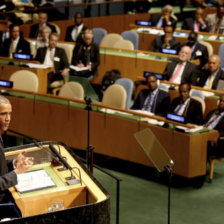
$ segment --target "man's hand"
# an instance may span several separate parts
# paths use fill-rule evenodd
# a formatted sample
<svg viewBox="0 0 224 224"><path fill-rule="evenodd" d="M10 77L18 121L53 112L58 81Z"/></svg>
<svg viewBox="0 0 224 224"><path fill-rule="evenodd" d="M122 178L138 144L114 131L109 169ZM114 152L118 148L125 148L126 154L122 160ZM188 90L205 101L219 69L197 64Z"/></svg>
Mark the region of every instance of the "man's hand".
<svg viewBox="0 0 224 224"><path fill-rule="evenodd" d="M69 69L65 68L65 69L61 71L61 75L65 76L69 74Z"/></svg>
<svg viewBox="0 0 224 224"><path fill-rule="evenodd" d="M15 160L15 166L16 166L15 170L14 170L16 174L23 173L27 171L32 167L33 163L33 157L25 157L25 153L27 152L23 151L25 152L20 153Z"/></svg>

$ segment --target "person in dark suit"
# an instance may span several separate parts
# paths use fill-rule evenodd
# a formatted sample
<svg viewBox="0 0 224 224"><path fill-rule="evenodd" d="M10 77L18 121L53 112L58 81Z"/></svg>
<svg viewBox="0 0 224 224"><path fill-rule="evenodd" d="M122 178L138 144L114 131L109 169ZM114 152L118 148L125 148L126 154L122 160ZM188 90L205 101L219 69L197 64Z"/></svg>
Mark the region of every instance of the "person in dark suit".
<svg viewBox="0 0 224 224"><path fill-rule="evenodd" d="M54 67L55 72L51 73L48 74L48 87L49 89L59 87L53 85L59 83L53 81L61 81L59 82L60 84L58 85L62 85L64 82L64 76L65 78L68 74L69 70L69 65L67 57L65 52L64 49L57 47L58 35L57 33L51 33L49 37L49 47L44 47L38 48L37 53L35 59L36 60L43 64L48 65L50 66L48 67Z"/></svg>
<svg viewBox="0 0 224 224"><path fill-rule="evenodd" d="M50 28L52 33L55 32L56 32L56 30L55 26L50 24L46 21L48 21L48 14L45 12L40 12L39 15L39 19L38 23L31 26L30 29L29 37L32 38L36 38L40 37L40 31L42 27L47 26Z"/></svg>
<svg viewBox="0 0 224 224"><path fill-rule="evenodd" d="M181 83L179 87L179 92L180 96L174 99L171 104L171 113L173 113L184 117L186 122L188 123L197 124L202 124L203 112L201 103L196 100L195 100L192 98L190 98L190 94L191 86L187 83Z"/></svg>
<svg viewBox="0 0 224 224"><path fill-rule="evenodd" d="M224 96L223 94L220 98L217 109L215 109L209 112L206 117L204 123L204 127L211 129L217 130L219 133L219 137L224 137ZM208 143L208 146L207 151L208 149L207 156L208 160L211 157L224 157L224 141L218 138L218 139L215 140Z"/></svg>
<svg viewBox="0 0 224 224"><path fill-rule="evenodd" d="M170 98L169 93L165 91L158 88L157 83L157 77L153 74L148 76L146 82L147 80L148 89L143 89L139 94L132 108L132 109L141 110L145 110L153 113L156 115L165 117L170 108Z"/></svg>
<svg viewBox="0 0 224 224"><path fill-rule="evenodd" d="M159 28L164 27L167 25L169 25L173 26L174 30L176 27L177 19L175 15L173 13L173 7L170 5L165 5L163 9L163 14L152 14L149 20L152 24L152 26L159 27Z"/></svg>
<svg viewBox="0 0 224 224"><path fill-rule="evenodd" d="M22 36L20 34L20 28L18 25L12 24L9 26L10 38L5 39L5 40L3 43L2 51L1 52L1 56L9 57L11 58L13 57L13 53L30 54L31 54L30 45L28 41L24 40Z"/></svg>
<svg viewBox="0 0 224 224"><path fill-rule="evenodd" d="M164 28L164 35L160 36L156 36L152 43L150 50L150 51L157 52L162 52L162 49L166 48L167 49L173 49L177 51L177 53L178 53L180 46L180 42L174 37L173 36L173 32L174 30L172 25L166 25Z"/></svg>
<svg viewBox="0 0 224 224"><path fill-rule="evenodd" d="M167 80L174 83L181 83L186 82L190 84L196 84L197 79L198 75L198 70L196 65L188 61L191 57L191 48L188 46L183 46L179 52L179 59L178 61L174 61L170 63L168 63L164 71L163 75L163 79Z"/></svg>
<svg viewBox="0 0 224 224"><path fill-rule="evenodd" d="M209 32L208 22L203 18L204 14L204 10L201 8L197 8L197 10L195 12L195 18L186 18L183 23L182 28L182 29L187 30L189 30L197 32Z"/></svg>
<svg viewBox="0 0 224 224"><path fill-rule="evenodd" d="M76 43L82 42L82 36L83 32L88 28L83 24L83 14L81 12L77 12L74 16L74 25L68 27L66 31L66 34L65 41L74 42L78 42Z"/></svg>
<svg viewBox="0 0 224 224"><path fill-rule="evenodd" d="M92 79L95 74L97 73L97 69L100 63L99 48L97 44L93 43L93 34L92 30L88 29L86 29L83 34L83 43L80 43L76 44L75 49L74 47L73 54L71 64L80 68L86 67L87 69L83 71L78 71L72 70L70 75L74 75L89 78L87 79Z"/></svg>
<svg viewBox="0 0 224 224"><path fill-rule="evenodd" d="M197 41L197 33L193 31L189 33L188 39L185 45L186 45L192 48L191 60L198 60L200 61L199 68L202 68L208 61L208 52L207 47L201 44Z"/></svg>
<svg viewBox="0 0 224 224"><path fill-rule="evenodd" d="M8 189L13 186L17 185L17 174L25 172L32 167L33 163L33 158L25 157L25 152L20 153L15 160L6 160L4 153L3 147L3 141L0 133L0 204L1 206L0 219L6 218L10 218L21 217L21 213ZM3 132L7 131L11 119L12 107L8 99L0 95L0 131Z"/></svg>
<svg viewBox="0 0 224 224"><path fill-rule="evenodd" d="M218 84L219 80L224 80L224 71L221 69L220 64L221 66L220 57L217 55L213 55L209 57L208 64L208 68L204 70L202 70L202 75L201 73L200 79L197 84L199 86L210 89L217 89Z"/></svg>

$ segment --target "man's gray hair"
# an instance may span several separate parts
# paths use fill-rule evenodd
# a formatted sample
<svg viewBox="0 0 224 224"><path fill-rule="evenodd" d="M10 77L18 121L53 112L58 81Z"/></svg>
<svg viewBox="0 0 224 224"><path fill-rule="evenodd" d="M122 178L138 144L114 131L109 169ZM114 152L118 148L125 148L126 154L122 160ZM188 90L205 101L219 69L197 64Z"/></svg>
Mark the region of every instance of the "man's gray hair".
<svg viewBox="0 0 224 224"><path fill-rule="evenodd" d="M5 97L1 95L0 96L0 104L10 104L10 101Z"/></svg>

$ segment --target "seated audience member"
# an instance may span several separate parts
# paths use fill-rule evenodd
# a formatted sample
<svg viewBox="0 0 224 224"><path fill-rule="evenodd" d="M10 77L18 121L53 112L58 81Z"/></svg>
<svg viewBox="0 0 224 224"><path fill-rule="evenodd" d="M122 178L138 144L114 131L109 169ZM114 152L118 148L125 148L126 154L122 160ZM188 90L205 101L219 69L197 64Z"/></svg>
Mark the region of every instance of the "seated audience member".
<svg viewBox="0 0 224 224"><path fill-rule="evenodd" d="M196 7L208 8L209 7L207 3L209 1L205 0L191 0L191 3Z"/></svg>
<svg viewBox="0 0 224 224"><path fill-rule="evenodd" d="M212 89L216 89L218 84L219 79L220 80L224 80L224 72L220 67L221 63L220 61L220 57L217 55L213 55L209 57L208 63L208 67L206 70L202 70L202 75L201 73L200 79L197 85L205 88Z"/></svg>
<svg viewBox="0 0 224 224"><path fill-rule="evenodd" d="M57 33L51 33L49 39L49 47L43 47L38 49L37 52L35 60L36 60L43 64L48 65L50 66L48 67L54 67L55 72L53 73L49 73L48 76L48 87L49 89L54 88L59 86L54 86L53 83L55 81L62 81L59 83L63 84L64 80L64 77L68 75L69 71L69 65L67 57L65 52L64 49L57 47L58 35Z"/></svg>
<svg viewBox="0 0 224 224"><path fill-rule="evenodd" d="M38 23L31 26L30 31L29 37L32 38L39 38L40 36L40 31L42 27L48 26L51 30L51 32L56 32L56 30L55 26L48 23L47 24L48 18L48 14L45 12L40 12L39 14L39 18Z"/></svg>
<svg viewBox="0 0 224 224"><path fill-rule="evenodd" d="M201 8L197 8L197 10L195 12L195 18L186 18L183 23L182 28L182 29L186 30L190 30L196 32L209 32L208 26L208 22L203 18L204 14L204 10Z"/></svg>
<svg viewBox="0 0 224 224"><path fill-rule="evenodd" d="M5 39L4 43L3 41L3 46L1 54L3 56L12 58L13 57L13 53L29 54L31 53L30 46L29 42L23 39L23 38L20 34L20 27L17 25L11 24L9 28L10 36L10 38Z"/></svg>
<svg viewBox="0 0 224 224"><path fill-rule="evenodd" d="M157 52L162 52L162 49L166 48L167 49L173 49L177 51L177 53L180 47L180 42L174 37L173 36L174 28L170 25L166 25L164 28L164 35L158 36L156 36L152 43L152 45L150 49L150 51Z"/></svg>
<svg viewBox="0 0 224 224"><path fill-rule="evenodd" d="M197 79L198 74L198 70L196 65L188 61L191 57L191 48L188 46L183 46L179 52L179 61L174 61L170 63L168 63L163 74L164 79L174 83L178 83L179 84L185 82L191 84L195 84Z"/></svg>
<svg viewBox="0 0 224 224"><path fill-rule="evenodd" d="M164 27L167 25L170 25L174 27L175 29L177 21L177 17L173 14L173 7L171 5L167 5L165 6L164 6L162 15L160 14L152 14L149 21L153 24L151 25L159 28Z"/></svg>
<svg viewBox="0 0 224 224"><path fill-rule="evenodd" d="M224 27L224 6L222 4L218 4L217 8L217 12L216 13L208 14L206 18L206 19L208 22L208 26L209 32L214 33L223 33Z"/></svg>
<svg viewBox="0 0 224 224"><path fill-rule="evenodd" d="M156 76L152 74L147 77L147 81L148 89L143 89L139 94L132 108L132 109L143 110L148 111L160 116L166 116L167 112L169 111L170 105L170 98L169 93L166 92L158 88L157 82L157 78Z"/></svg>
<svg viewBox="0 0 224 224"><path fill-rule="evenodd" d="M180 96L174 99L171 104L171 113L173 113L184 117L186 122L188 123L197 124L201 124L203 116L202 107L201 103L196 100L195 100L192 98L190 98L190 94L191 86L187 83L181 83L179 87L179 92Z"/></svg>
<svg viewBox="0 0 224 224"><path fill-rule="evenodd" d="M74 15L74 25L68 27L66 31L66 34L65 41L76 42L82 42L82 36L83 32L88 28L85 26L84 27L83 21L83 17L82 13L78 12Z"/></svg>
<svg viewBox="0 0 224 224"><path fill-rule="evenodd" d="M191 60L196 60L198 59L200 61L199 68L202 68L208 61L208 52L207 47L201 44L197 40L197 33L192 31L192 32L189 33L188 39L185 45L191 47L192 52L190 61Z"/></svg>
<svg viewBox="0 0 224 224"><path fill-rule="evenodd" d="M51 29L47 26L43 27L40 30L40 37L38 39L36 43L36 47L37 49L41 47L48 47L49 43L49 37L51 33Z"/></svg>
<svg viewBox="0 0 224 224"><path fill-rule="evenodd" d="M207 115L204 123L204 127L211 129L217 130L219 133L219 137L224 137L224 96L223 94L220 98L219 103L217 109L210 111ZM213 141L208 143L208 151L207 155L208 159L212 156L219 157L224 157L224 140L218 140L217 138L217 141Z"/></svg>
<svg viewBox="0 0 224 224"><path fill-rule="evenodd" d="M94 76L93 75L97 73L97 67L98 67L100 63L99 48L97 44L93 43L93 34L92 30L88 29L86 29L83 34L83 43L80 43L76 44L75 49L74 47L73 54L71 64L80 68L86 67L86 70L81 71L77 71L73 70L70 75L75 75L88 78L90 79Z"/></svg>

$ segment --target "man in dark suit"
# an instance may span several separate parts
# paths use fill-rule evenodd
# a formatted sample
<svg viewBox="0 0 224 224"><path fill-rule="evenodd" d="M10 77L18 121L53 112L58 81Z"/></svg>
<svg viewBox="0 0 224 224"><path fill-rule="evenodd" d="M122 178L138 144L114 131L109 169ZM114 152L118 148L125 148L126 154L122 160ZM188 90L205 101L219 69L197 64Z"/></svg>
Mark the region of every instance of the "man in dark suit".
<svg viewBox="0 0 224 224"><path fill-rule="evenodd" d="M32 167L33 163L33 158L25 157L25 152L20 153L15 160L6 160L4 153L3 147L3 141L0 133L0 204L1 206L0 219L7 218L21 217L21 213L8 189L13 186L17 185L17 174L25 172ZM0 131L3 132L7 131L11 119L12 107L8 99L0 95Z"/></svg>
<svg viewBox="0 0 224 224"><path fill-rule="evenodd" d="M219 80L224 80L224 72L220 67L221 63L220 61L220 57L217 55L213 55L209 57L208 63L208 67L206 70L202 70L202 75L201 73L200 79L197 85L205 88L212 89L217 89L218 84Z"/></svg>
<svg viewBox="0 0 224 224"><path fill-rule="evenodd" d="M188 123L197 124L201 124L202 122L203 114L202 107L201 103L194 99L190 98L190 94L191 86L187 83L181 83L179 87L179 92L180 96L174 99L171 104L171 113L172 113L185 117L185 121Z"/></svg>
<svg viewBox="0 0 224 224"><path fill-rule="evenodd" d="M224 96L223 94L220 98L219 103L217 109L210 111L207 115L204 124L205 127L209 129L213 129L218 131L219 133L219 137L224 137ZM212 156L219 157L224 157L224 140L217 139L217 140L209 142L208 145L208 151L207 155L208 159Z"/></svg>
<svg viewBox="0 0 224 224"><path fill-rule="evenodd" d="M198 60L200 61L199 68L202 68L208 61L208 52L207 47L201 44L197 41L197 33L193 31L189 33L188 39L186 43L187 46L191 47L192 51L191 58L191 60Z"/></svg>
<svg viewBox="0 0 224 224"><path fill-rule="evenodd" d="M157 52L164 52L162 51L165 47L165 49L171 49L176 50L177 54L178 52L180 47L180 43L174 36L173 38L173 33L174 29L172 25L166 25L164 28L164 35L160 36L156 36L152 43L150 50L150 51Z"/></svg>
<svg viewBox="0 0 224 224"><path fill-rule="evenodd" d="M83 16L81 12L77 12L74 16L74 25L68 27L66 31L66 34L65 41L75 42L80 43L78 42L82 42L82 36L83 32L88 28L83 24Z"/></svg>
<svg viewBox="0 0 224 224"><path fill-rule="evenodd" d="M56 30L55 26L48 23L47 24L48 18L48 14L45 12L40 12L39 15L39 19L38 23L31 26L30 29L29 37L32 38L38 38L40 35L40 31L42 27L47 26L51 29L51 32L56 32Z"/></svg>
<svg viewBox="0 0 224 224"><path fill-rule="evenodd" d="M191 57L191 48L188 46L183 46L179 52L179 59L178 61L174 61L170 63L168 63L163 74L164 79L174 83L180 83L178 84L185 82L191 84L195 84L197 79L198 74L198 70L196 65L188 61Z"/></svg>
<svg viewBox="0 0 224 224"><path fill-rule="evenodd" d="M209 32L208 22L203 18L204 16L204 10L201 8L197 8L197 10L195 12L195 18L186 18L183 23L182 28L182 29L186 30L190 30L196 32Z"/></svg>
<svg viewBox="0 0 224 224"><path fill-rule="evenodd" d="M97 44L93 43L93 34L92 30L88 29L87 28L84 32L83 37L83 43L77 43L75 47L73 53L71 65L77 66L79 69L86 67L86 70L80 71L71 70L71 75L74 75L89 78L87 79L92 79L93 77L97 72L97 67L98 67L100 63L99 48Z"/></svg>
<svg viewBox="0 0 224 224"><path fill-rule="evenodd" d="M172 25L175 30L177 21L176 15L175 17L173 13L173 7L171 5L168 5L164 6L162 15L160 14L152 14L149 21L153 24L151 25L159 28L164 27L167 25Z"/></svg>
<svg viewBox="0 0 224 224"><path fill-rule="evenodd" d="M35 60L36 60L42 63L42 64L49 65L49 67L54 67L55 72L51 73L48 74L48 88L55 88L63 84L64 82L64 77L68 75L69 69L69 65L67 57L65 52L64 49L57 47L58 35L57 33L52 33L49 37L49 47L43 47L38 49L37 52ZM59 81L60 82L55 82L55 81Z"/></svg>
<svg viewBox="0 0 224 224"><path fill-rule="evenodd" d="M13 53L29 54L31 53L30 46L29 42L23 39L23 38L20 34L20 27L17 25L12 24L9 26L10 38L5 39L5 40L3 43L3 45L1 55L3 56L12 58L13 57Z"/></svg>
<svg viewBox="0 0 224 224"><path fill-rule="evenodd" d="M147 77L147 81L148 89L143 89L139 94L132 108L132 109L141 110L145 110L153 113L156 115L165 117L170 107L170 98L169 93L162 90L158 88L157 84L157 80L156 76L152 74Z"/></svg>

